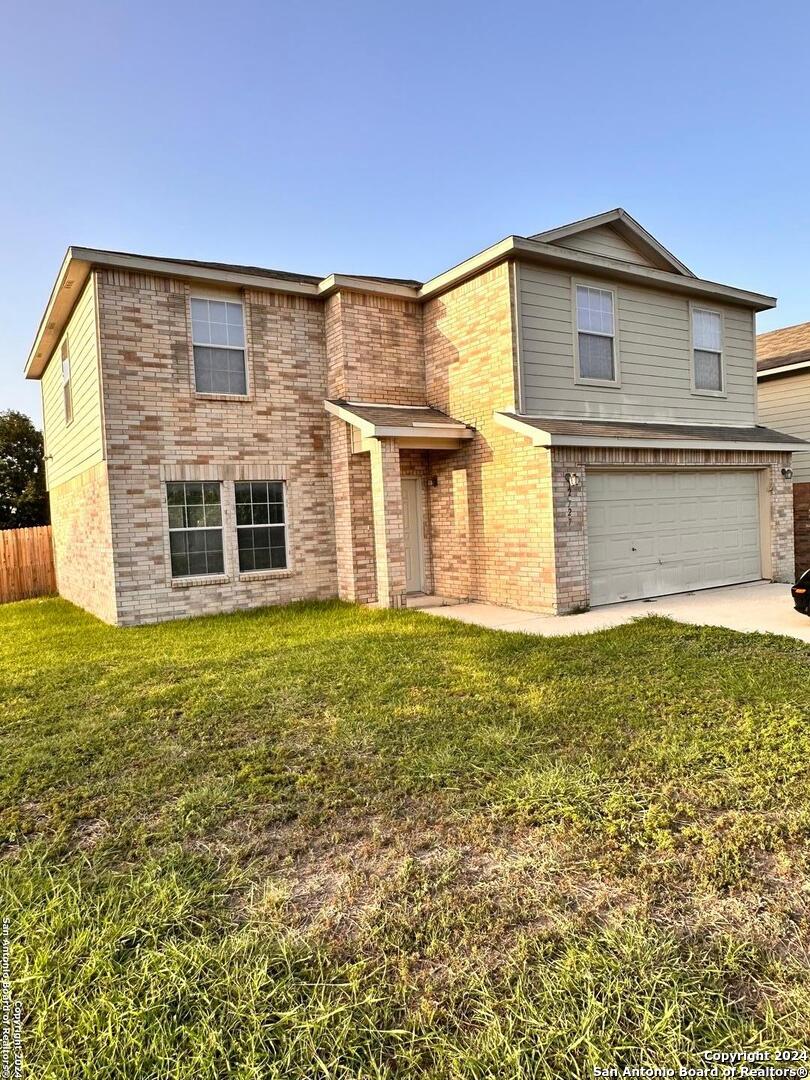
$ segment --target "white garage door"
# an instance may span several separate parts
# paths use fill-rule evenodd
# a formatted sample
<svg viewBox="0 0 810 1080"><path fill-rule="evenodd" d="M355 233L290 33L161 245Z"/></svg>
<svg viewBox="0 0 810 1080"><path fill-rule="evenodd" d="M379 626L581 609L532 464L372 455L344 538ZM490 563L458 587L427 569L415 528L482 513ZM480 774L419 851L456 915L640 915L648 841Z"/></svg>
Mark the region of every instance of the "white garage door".
<svg viewBox="0 0 810 1080"><path fill-rule="evenodd" d="M594 472L588 471L586 484L589 555L592 605L654 596L753 580L761 577L758 480L756 471L706 471Z"/></svg>

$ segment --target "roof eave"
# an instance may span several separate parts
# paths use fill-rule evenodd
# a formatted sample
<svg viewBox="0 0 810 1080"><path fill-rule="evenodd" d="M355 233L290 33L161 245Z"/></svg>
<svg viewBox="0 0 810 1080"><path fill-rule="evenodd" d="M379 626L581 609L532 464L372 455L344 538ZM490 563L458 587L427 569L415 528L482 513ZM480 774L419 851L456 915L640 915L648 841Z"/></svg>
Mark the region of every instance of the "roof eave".
<svg viewBox="0 0 810 1080"><path fill-rule="evenodd" d="M678 292L691 296L736 304L758 311L769 310L777 305L775 297L729 286L688 275L633 264L524 237L510 236L425 283L418 292L419 299L429 299L479 274L508 259L516 259L561 267L569 271L613 278Z"/></svg>
<svg viewBox="0 0 810 1080"><path fill-rule="evenodd" d="M810 443L798 440L783 443L766 441L758 442L742 440L724 440L709 436L705 439L665 438L645 438L641 435L624 437L596 435L565 435L549 432L535 427L518 418L505 413L495 412L494 417L496 423L530 439L534 446L545 448L560 447L605 447L641 449L708 449L789 452L801 451L803 446L810 446Z"/></svg>
<svg viewBox="0 0 810 1080"><path fill-rule="evenodd" d="M419 288L415 286L409 286L391 282L385 282L369 278L335 274L331 274L320 281L317 287L317 293L319 297L326 298L339 291L360 292L366 294L393 296L415 300L419 298Z"/></svg>
<svg viewBox="0 0 810 1080"><path fill-rule="evenodd" d="M795 373L799 374L806 372L810 369L810 360L760 370L757 370L757 380L779 376L783 377L791 375Z"/></svg>
<svg viewBox="0 0 810 1080"><path fill-rule="evenodd" d="M76 303L87 281L92 267L91 263L76 253L82 250L69 247L64 258L49 297L24 369L25 379L37 379L41 377Z"/></svg>
<svg viewBox="0 0 810 1080"><path fill-rule="evenodd" d="M178 262L172 262L158 258L109 252L97 249L71 246L67 251L53 288L25 367L25 378L40 379L71 313L74 305L92 269L110 267L212 285L221 285L318 297L318 284L213 268Z"/></svg>
<svg viewBox="0 0 810 1080"><path fill-rule="evenodd" d="M750 291L695 277L628 263L589 253L585 253L526 238L514 237L514 255L527 260L561 265L570 268L576 268L586 273L596 273L654 287L662 287L691 296L706 297L744 306L757 311L769 310L777 305L776 297Z"/></svg>

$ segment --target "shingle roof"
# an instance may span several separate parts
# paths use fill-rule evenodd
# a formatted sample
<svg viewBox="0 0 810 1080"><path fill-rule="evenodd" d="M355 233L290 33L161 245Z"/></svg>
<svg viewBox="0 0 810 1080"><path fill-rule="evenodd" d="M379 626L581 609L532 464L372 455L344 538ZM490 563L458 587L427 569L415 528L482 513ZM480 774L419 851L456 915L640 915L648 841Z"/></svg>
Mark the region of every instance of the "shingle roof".
<svg viewBox="0 0 810 1080"><path fill-rule="evenodd" d="M114 251L104 249L103 254L148 259L175 265L184 265L271 278L281 280L318 285L325 275L303 274L250 265L146 255L128 252ZM418 288L423 283L414 279L408 279L370 275L347 274L341 276L358 280L369 280Z"/></svg>
<svg viewBox="0 0 810 1080"><path fill-rule="evenodd" d="M446 426L457 430L467 428L464 423L451 417L437 409L427 406L406 406L357 403L339 399L332 399L329 403L343 410L359 420L372 424L376 427L387 428L393 427L418 429L424 427Z"/></svg>
<svg viewBox="0 0 810 1080"><path fill-rule="evenodd" d="M808 445L805 440L761 426L732 427L717 425L698 425L548 418L519 416L513 413L504 413L510 418L530 427L556 436L587 437L601 437L615 439L675 440L679 441L745 443L759 444L763 443Z"/></svg>
<svg viewBox="0 0 810 1080"><path fill-rule="evenodd" d="M761 334L756 338L757 364L757 371L765 371L792 364L810 361L810 321Z"/></svg>

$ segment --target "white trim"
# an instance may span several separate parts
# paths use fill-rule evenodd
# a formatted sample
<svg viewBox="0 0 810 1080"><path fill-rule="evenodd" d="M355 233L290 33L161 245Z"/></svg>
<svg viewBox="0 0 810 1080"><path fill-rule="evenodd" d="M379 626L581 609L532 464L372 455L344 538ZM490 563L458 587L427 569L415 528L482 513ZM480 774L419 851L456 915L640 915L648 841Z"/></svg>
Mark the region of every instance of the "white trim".
<svg viewBox="0 0 810 1080"><path fill-rule="evenodd" d="M571 299L574 341L574 381L575 385L617 388L621 386L620 352L618 327L619 321L618 290L602 281L592 282L587 279L571 276ZM612 342L614 377L611 381L582 376L580 364L579 341L580 333L609 338ZM613 335L602 332L579 329L577 294L579 288L589 289L610 294L612 299L612 311Z"/></svg>
<svg viewBox="0 0 810 1080"><path fill-rule="evenodd" d="M705 306L695 301L689 301L689 336L690 358L690 387L692 396L705 396L717 398L727 398L726 357L726 338L725 315L722 310ZM712 352L715 350L697 350L694 340L694 312L701 312L718 316L720 321L720 362L721 390L716 390L697 388L695 378L695 351L702 351Z"/></svg>
<svg viewBox="0 0 810 1080"><path fill-rule="evenodd" d="M809 360L766 369L756 372L756 379L763 379L772 376L784 374L789 374L795 371L805 370L810 368L810 360Z"/></svg>

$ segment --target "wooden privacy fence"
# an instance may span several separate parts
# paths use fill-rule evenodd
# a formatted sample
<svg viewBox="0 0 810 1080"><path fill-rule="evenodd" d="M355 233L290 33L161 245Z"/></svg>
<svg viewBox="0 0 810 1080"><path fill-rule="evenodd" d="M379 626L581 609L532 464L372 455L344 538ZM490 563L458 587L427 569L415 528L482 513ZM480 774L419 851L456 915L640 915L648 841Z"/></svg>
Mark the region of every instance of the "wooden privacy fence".
<svg viewBox="0 0 810 1080"><path fill-rule="evenodd" d="M0 603L56 593L56 585L50 526L43 526L0 531Z"/></svg>

